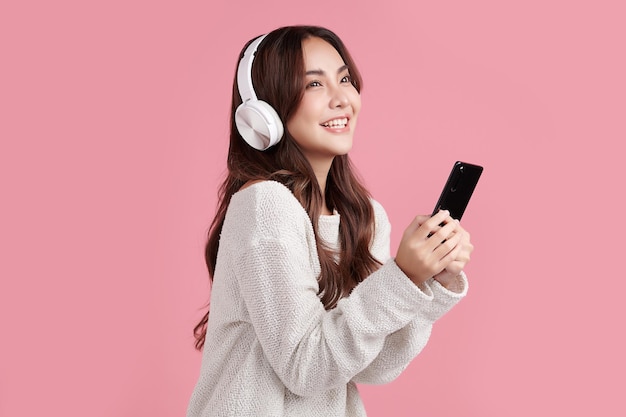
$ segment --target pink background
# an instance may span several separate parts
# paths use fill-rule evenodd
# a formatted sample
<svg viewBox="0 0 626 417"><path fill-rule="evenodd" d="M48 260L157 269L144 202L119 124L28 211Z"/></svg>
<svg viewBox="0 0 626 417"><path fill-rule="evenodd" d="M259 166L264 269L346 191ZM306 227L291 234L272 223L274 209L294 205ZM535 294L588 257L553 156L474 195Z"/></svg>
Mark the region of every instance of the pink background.
<svg viewBox="0 0 626 417"><path fill-rule="evenodd" d="M482 163L486 169L463 221L477 247L469 268L471 295L436 325L430 344L399 379L385 386L361 387L369 416L626 416L623 394L626 368L624 333L626 275L624 271L623 142L626 138L626 16L623 1L469 1L297 2L290 0L252 1L4 1L0 7L0 237L0 416L182 416L199 370L200 355L193 350L191 330L208 298L208 282L202 255L205 234L216 204L216 190L225 167L227 124L232 79L238 51L249 38L285 24L322 24L336 31L349 46L364 76L363 109L352 155L375 197L384 204L394 225L393 248L414 214L430 212L454 160Z"/></svg>

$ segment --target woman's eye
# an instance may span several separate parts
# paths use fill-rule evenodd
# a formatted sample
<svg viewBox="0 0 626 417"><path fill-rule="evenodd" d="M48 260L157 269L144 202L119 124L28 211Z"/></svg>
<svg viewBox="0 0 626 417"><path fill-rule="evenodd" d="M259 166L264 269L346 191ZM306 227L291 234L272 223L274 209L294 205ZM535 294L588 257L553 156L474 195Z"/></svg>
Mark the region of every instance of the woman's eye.
<svg viewBox="0 0 626 417"><path fill-rule="evenodd" d="M314 81L310 82L307 86L307 88L312 87L317 87L321 86L321 83L318 81Z"/></svg>
<svg viewBox="0 0 626 417"><path fill-rule="evenodd" d="M350 75L347 75L345 76L341 79L342 84L343 83L351 83L352 81L352 79Z"/></svg>

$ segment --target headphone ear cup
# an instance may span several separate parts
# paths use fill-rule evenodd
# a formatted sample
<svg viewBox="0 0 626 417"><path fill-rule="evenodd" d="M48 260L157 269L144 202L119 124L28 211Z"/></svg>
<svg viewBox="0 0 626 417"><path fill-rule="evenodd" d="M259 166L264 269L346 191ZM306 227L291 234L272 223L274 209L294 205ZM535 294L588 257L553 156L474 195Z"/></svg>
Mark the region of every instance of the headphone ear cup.
<svg viewBox="0 0 626 417"><path fill-rule="evenodd" d="M249 145L258 150L265 150L279 142L283 135L284 129L281 119L273 107L261 100L249 100L240 105L235 112L235 122L238 130L242 137Z"/></svg>

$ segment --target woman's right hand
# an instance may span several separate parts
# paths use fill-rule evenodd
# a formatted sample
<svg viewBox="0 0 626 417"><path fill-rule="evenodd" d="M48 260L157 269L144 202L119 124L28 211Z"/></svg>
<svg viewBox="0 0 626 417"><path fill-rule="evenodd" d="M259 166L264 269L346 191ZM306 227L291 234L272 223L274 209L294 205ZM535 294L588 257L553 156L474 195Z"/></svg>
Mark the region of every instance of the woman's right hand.
<svg viewBox="0 0 626 417"><path fill-rule="evenodd" d="M454 261L462 247L459 243L462 235L459 231L459 222L451 218L448 211L444 210L432 216L418 215L405 230L401 239L395 261L399 267L417 286L445 269L450 263Z"/></svg>

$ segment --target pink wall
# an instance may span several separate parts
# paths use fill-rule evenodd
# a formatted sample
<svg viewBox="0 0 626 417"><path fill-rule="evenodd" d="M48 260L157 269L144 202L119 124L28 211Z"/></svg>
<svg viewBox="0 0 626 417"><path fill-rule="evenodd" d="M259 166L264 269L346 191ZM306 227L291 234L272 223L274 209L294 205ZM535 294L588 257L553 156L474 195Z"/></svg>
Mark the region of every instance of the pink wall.
<svg viewBox="0 0 626 417"><path fill-rule="evenodd" d="M626 416L623 394L626 369L624 333L625 302L623 180L621 143L626 139L626 76L624 9L621 1L473 1L295 2L291 0L249 1L121 1L5 2L0 8L0 191L0 281L0 416L182 416L199 369L200 356L192 348L191 331L208 296L202 253L205 233L214 209L216 189L225 165L229 93L238 50L249 38L283 24L316 23L333 28L349 45L364 75L363 107L353 157L375 196L385 205L394 225L394 248L413 214L429 212L454 159L484 164L485 172L464 220L476 247L469 269L471 294L436 326L429 346L397 381L385 386L361 387L370 416Z"/></svg>

